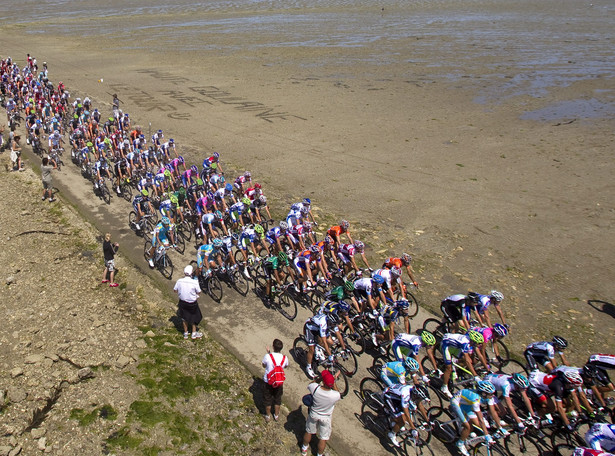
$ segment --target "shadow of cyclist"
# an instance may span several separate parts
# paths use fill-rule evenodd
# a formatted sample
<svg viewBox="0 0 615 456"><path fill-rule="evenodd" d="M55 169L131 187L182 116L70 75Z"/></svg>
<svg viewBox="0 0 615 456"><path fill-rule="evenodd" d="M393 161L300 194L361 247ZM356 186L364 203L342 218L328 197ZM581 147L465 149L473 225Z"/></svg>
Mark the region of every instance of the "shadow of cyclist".
<svg viewBox="0 0 615 456"><path fill-rule="evenodd" d="M599 300L588 300L587 303L596 310L606 314L615 319L615 306L611 303L605 301Z"/></svg>

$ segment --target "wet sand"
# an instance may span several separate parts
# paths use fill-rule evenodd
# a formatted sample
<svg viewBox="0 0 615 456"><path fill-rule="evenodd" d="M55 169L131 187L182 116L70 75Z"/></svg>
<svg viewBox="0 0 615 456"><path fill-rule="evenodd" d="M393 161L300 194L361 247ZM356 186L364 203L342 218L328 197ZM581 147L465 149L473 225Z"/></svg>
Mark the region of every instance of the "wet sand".
<svg viewBox="0 0 615 456"><path fill-rule="evenodd" d="M90 95L95 105L110 111L111 94L118 93L124 111L147 130L161 128L179 142L182 153L192 162L200 162L211 150L217 150L231 170L250 169L272 198L278 216L294 200L308 196L313 200L324 223L335 223L343 216L351 221L356 237L366 242L374 259L407 250L414 255L422 287L419 299L434 309L445 295L470 290L485 292L495 287L506 295L505 308L518 332L509 344L519 351L528 341L561 333L573 342L573 359L580 362L590 353L613 348L612 318L585 304L586 299L613 300L614 236L613 117L582 119L573 116L547 122L519 119L524 112L556 106L562 101L598 99L613 103L613 80L600 75L548 91L539 97L524 95L498 98L487 75L493 74L496 60L503 77L537 79L538 75L516 73L501 54L496 59L486 51L482 58L454 40L424 33L395 46L406 50L402 55L391 54L392 63L384 68L370 63L370 56L382 51L382 43L341 50L334 47L242 47L237 44L267 42L274 32L212 35L212 48L206 46L208 35L203 32L197 51L193 36L174 35L167 49L152 51L158 45L147 30L123 30L122 24L136 25L149 20L147 15L103 19L110 31L122 30L121 39L108 35L78 38L50 26L46 34L25 34L31 27L46 29L45 23L1 28L2 53L23 62L28 52L49 63L51 80L64 82L75 96ZM445 49L448 55L473 56L467 73L444 79L444 62L429 62L430 49ZM234 17L232 12L215 14L218 20ZM536 5L536 14L547 14L546 6ZM330 36L336 35L336 24L331 24ZM574 8L564 1L559 8ZM520 22L519 37L526 32ZM189 18L190 12L174 14ZM490 8L504 8L496 2Z"/></svg>

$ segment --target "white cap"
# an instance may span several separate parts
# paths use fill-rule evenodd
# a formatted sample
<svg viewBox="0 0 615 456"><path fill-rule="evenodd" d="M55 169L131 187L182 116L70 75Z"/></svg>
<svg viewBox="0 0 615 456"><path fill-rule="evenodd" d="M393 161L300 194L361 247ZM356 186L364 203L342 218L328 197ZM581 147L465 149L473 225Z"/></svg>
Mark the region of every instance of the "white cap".
<svg viewBox="0 0 615 456"><path fill-rule="evenodd" d="M188 276L192 275L193 271L193 267L191 265L187 265L184 269L184 273L187 277Z"/></svg>

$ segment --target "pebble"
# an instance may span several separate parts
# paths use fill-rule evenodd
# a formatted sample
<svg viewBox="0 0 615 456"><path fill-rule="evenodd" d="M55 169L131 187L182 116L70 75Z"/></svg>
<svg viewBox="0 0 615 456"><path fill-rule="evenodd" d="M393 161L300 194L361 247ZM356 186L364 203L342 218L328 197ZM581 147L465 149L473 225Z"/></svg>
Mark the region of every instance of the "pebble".
<svg viewBox="0 0 615 456"><path fill-rule="evenodd" d="M144 335L147 337L154 337L155 335L156 334L152 331L150 330Z"/></svg>
<svg viewBox="0 0 615 456"><path fill-rule="evenodd" d="M133 359L124 355L120 355L117 359L115 364L118 368L122 369L124 368L133 361Z"/></svg>
<svg viewBox="0 0 615 456"><path fill-rule="evenodd" d="M24 364L37 364L43 361L44 357L44 355L40 354L34 354L26 357L24 362L26 363Z"/></svg>
<svg viewBox="0 0 615 456"><path fill-rule="evenodd" d="M5 280L6 284L7 285L11 285L9 284L15 283L15 278L14 276L10 276Z"/></svg>
<svg viewBox="0 0 615 456"><path fill-rule="evenodd" d="M33 439L38 439L42 437L46 434L46 429L42 428L35 428L31 430L31 435Z"/></svg>
<svg viewBox="0 0 615 456"><path fill-rule="evenodd" d="M23 375L23 369L18 367L17 367L11 370L11 377L14 378L19 377L17 376Z"/></svg>

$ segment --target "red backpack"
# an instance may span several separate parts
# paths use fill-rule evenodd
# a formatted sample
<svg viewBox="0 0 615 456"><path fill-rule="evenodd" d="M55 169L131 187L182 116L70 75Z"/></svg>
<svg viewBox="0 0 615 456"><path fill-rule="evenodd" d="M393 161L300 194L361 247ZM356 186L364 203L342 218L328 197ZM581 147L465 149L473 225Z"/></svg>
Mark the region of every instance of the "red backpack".
<svg viewBox="0 0 615 456"><path fill-rule="evenodd" d="M267 383L275 388L282 386L285 380L285 373L282 367L286 360L286 356L283 356L281 363L276 366L275 359L272 354L270 354L271 360L274 366L274 367L267 375Z"/></svg>

